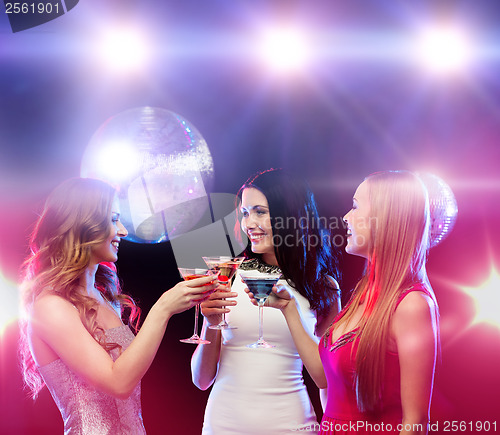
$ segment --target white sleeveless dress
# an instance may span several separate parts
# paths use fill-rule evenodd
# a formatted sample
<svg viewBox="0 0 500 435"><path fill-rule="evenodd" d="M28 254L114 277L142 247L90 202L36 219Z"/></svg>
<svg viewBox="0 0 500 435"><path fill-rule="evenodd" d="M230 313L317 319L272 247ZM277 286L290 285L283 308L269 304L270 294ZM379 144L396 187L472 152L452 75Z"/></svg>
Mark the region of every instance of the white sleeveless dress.
<svg viewBox="0 0 500 435"><path fill-rule="evenodd" d="M271 435L301 433L316 434L315 427L319 425L302 377L302 363L283 315L278 309L265 307L263 318L265 340L277 347L269 349L253 349L245 346L258 340L258 308L252 304L244 290L245 286L242 282L238 271L231 290L238 292L237 304L226 317L227 321L239 329L227 329L222 332L223 339L218 372L207 403L202 435L251 435L262 434ZM313 337L316 319L309 307L309 302L295 290L291 289L299 303L304 325ZM285 280L280 280L279 284L287 285Z"/></svg>

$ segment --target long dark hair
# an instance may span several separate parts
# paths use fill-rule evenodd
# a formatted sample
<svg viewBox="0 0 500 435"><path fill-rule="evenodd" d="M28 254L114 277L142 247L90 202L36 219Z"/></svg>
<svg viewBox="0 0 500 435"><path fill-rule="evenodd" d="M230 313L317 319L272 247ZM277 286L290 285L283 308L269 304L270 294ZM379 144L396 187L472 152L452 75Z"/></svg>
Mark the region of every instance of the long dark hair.
<svg viewBox="0 0 500 435"><path fill-rule="evenodd" d="M305 180L292 176L281 169L270 169L256 174L248 179L239 190L238 199L241 205L242 193L247 188L256 188L264 194L268 202L272 228L275 254L279 266L285 279L291 285L308 300L312 309L316 310L318 316L326 315L330 306L334 303L334 292L326 279L327 275L339 280L338 263L338 251L335 245L331 243L330 235L318 214L316 202L314 196ZM260 254L253 253L249 243L243 254L248 258L261 258Z"/></svg>

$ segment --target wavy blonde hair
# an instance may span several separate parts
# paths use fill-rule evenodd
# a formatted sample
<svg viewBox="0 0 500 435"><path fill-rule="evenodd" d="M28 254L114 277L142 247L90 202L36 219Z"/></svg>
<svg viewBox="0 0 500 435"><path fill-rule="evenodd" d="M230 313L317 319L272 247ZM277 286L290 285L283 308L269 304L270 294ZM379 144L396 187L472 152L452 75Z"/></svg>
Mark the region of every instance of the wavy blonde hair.
<svg viewBox="0 0 500 435"><path fill-rule="evenodd" d="M44 385L29 348L28 341L28 324L29 314L34 303L42 291L50 291L62 297L71 303L78 309L83 324L96 341L107 350L119 347L117 343L107 343L103 329L97 322L98 301L79 292L80 280L90 262L92 248L106 240L109 235L111 220L111 206L116 193L115 189L101 180L74 178L61 183L49 196L42 213L37 221L30 240L30 254L23 265L23 280L21 286L21 303L25 314L21 323L20 355L24 380L34 399ZM137 329L140 311L131 298L122 294L115 266L111 263L102 263L98 265L95 280L95 286L106 300L128 318L129 324Z"/></svg>
<svg viewBox="0 0 500 435"><path fill-rule="evenodd" d="M429 205L427 192L422 182L415 174L405 171L389 171L373 174L365 179L368 187L370 206L371 244L366 268L354 291L348 308L335 326L348 322L362 302L367 302L357 332L359 342L356 358L356 369L355 376L358 405L360 410L369 412L376 411L382 394L386 355L390 331L391 319L401 295L416 283L422 283L433 299L436 307L435 318L438 319L437 304L434 294L428 280L425 266L429 244Z"/></svg>

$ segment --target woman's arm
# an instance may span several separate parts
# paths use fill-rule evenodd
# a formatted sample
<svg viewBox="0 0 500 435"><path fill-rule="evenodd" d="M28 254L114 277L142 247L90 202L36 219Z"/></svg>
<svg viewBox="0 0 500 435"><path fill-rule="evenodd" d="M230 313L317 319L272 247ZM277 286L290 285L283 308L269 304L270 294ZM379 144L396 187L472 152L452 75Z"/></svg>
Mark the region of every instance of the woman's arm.
<svg viewBox="0 0 500 435"><path fill-rule="evenodd" d="M335 295L335 302L330 308L326 316L318 316L318 319L315 330L315 334L320 337L322 337L335 318L341 310L341 291L338 282L331 276L327 275L326 278L331 290ZM321 404L324 412L326 408L328 394L328 387L319 389L319 395Z"/></svg>
<svg viewBox="0 0 500 435"><path fill-rule="evenodd" d="M315 336L322 337L335 318L341 310L341 291L338 282L332 277L326 274L326 281L331 291L334 295L334 304L330 306L327 314L322 316L317 316L317 323L315 329Z"/></svg>
<svg viewBox="0 0 500 435"><path fill-rule="evenodd" d="M228 292L222 289L213 293L208 300L201 304L201 309L204 319L201 337L211 342L208 344L198 345L192 357L191 362L192 381L199 389L204 390L208 389L214 381L217 374L221 348L222 336L220 330L209 329L209 326L219 324L222 318L222 313L227 313L231 310L226 306L232 306L236 305L236 300L223 300L226 298L233 298L237 296L237 292Z"/></svg>
<svg viewBox="0 0 500 435"><path fill-rule="evenodd" d="M423 435L427 434L427 429L434 377L437 348L437 323L435 305L434 301L428 296L421 292L411 292L401 302L395 312L392 322L391 331L396 342L399 358L401 374L401 394L404 428L400 434L414 434Z"/></svg>
<svg viewBox="0 0 500 435"><path fill-rule="evenodd" d="M305 366L309 374L316 384L321 389L326 388L327 384L326 378L321 360L319 354L318 344L316 340L312 338L308 331L303 325L299 306L295 298L291 297L288 301L281 309L286 321L296 347L301 359ZM284 297L279 293L288 290L279 290L275 293L280 297Z"/></svg>
<svg viewBox="0 0 500 435"><path fill-rule="evenodd" d="M328 397L328 387L320 389L319 388L319 393L320 401L323 411L325 411Z"/></svg>
<svg viewBox="0 0 500 435"><path fill-rule="evenodd" d="M114 361L89 333L81 321L79 313L72 304L60 296L52 294L41 297L35 302L30 321L30 333L34 338L41 340L53 350L70 369L107 394L123 399L128 397L148 369L158 349L170 317L175 314L190 308L199 300L209 297L209 292L215 288L216 284L202 286L215 278L210 276L188 281L181 282L162 295L149 312L139 332L127 349Z"/></svg>

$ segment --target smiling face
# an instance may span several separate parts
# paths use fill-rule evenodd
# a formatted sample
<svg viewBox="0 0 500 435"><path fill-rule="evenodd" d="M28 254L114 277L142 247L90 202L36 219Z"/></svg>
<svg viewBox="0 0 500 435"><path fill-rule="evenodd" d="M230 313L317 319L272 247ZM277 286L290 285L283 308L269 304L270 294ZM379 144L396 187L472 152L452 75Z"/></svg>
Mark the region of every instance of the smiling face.
<svg viewBox="0 0 500 435"><path fill-rule="evenodd" d="M118 197L117 199L116 195L112 203L109 219L109 231L106 239L92 247L92 263L97 264L103 262L116 262L118 258L118 251L121 238L126 237L128 232L119 219L120 215L120 211Z"/></svg>
<svg viewBox="0 0 500 435"><path fill-rule="evenodd" d="M273 236L268 202L266 196L259 190L255 188L245 188L242 193L242 198L240 211L242 215L241 224L242 230L246 233L250 240L251 244L251 248L254 253L261 254L263 261L269 264L277 264L276 256L274 251Z"/></svg>
<svg viewBox="0 0 500 435"><path fill-rule="evenodd" d="M369 190L367 181L363 181L359 186L354 195L352 208L343 218L348 225L347 234L347 238L348 242L346 248L346 252L350 254L368 258L370 253L372 240L371 239L371 228L370 209Z"/></svg>

